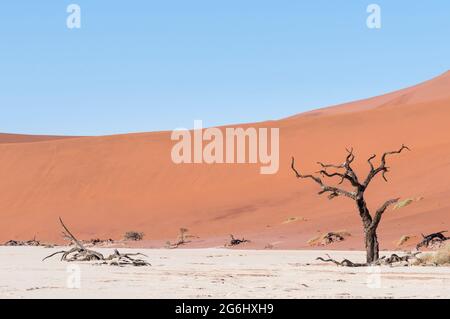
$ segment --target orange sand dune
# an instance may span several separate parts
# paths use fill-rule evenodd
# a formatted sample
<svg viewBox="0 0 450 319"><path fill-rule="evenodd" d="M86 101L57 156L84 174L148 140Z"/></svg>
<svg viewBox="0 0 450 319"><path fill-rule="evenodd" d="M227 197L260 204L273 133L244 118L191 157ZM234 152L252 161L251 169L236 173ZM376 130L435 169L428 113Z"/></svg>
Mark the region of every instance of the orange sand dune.
<svg viewBox="0 0 450 319"><path fill-rule="evenodd" d="M25 143L43 141L62 139L70 138L71 137L61 136L56 136L34 135L12 134L10 134L0 133L0 144L7 143Z"/></svg>
<svg viewBox="0 0 450 319"><path fill-rule="evenodd" d="M146 236L145 246L160 247L168 240L174 240L180 227L187 227L193 235L200 236L187 247L201 247L223 245L230 233L252 239L247 247L262 248L270 243L276 248L308 248L306 241L321 232L347 230L353 235L350 239L327 247L339 249L363 249L361 223L353 202L344 198L331 200L317 195L318 187L312 181L297 181L290 170L290 157L295 156L302 172L317 171L316 161L342 163L346 147L354 147L357 158L355 164L357 172L363 175L368 171L367 159L371 154L396 149L403 143L413 150L390 159L389 184L378 177L366 194L370 208L374 209L387 199L398 197L415 199L408 207L387 211L380 227L381 248L393 248L402 235L420 236L421 232L425 233L450 229L450 72L420 85L379 97L306 113L281 120L253 124L257 127L280 127L280 169L277 175L259 175L260 164L174 165L170 156L173 143L168 132L163 132L97 137L85 137L65 139L28 139L26 143L5 143L9 137L0 136L0 240L37 238L46 241L61 241L58 216L62 216L75 233L85 240L94 237L120 239L127 230L144 231Z"/></svg>

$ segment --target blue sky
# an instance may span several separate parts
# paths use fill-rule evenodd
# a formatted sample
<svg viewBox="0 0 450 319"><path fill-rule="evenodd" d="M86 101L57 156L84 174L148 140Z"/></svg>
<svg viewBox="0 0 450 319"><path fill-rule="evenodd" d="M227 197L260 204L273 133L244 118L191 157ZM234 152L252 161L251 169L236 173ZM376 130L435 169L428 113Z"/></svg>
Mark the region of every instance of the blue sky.
<svg viewBox="0 0 450 319"><path fill-rule="evenodd" d="M298 0L189 0L156 1L50 0L17 0L0 3L0 132L29 133L36 134L97 135L191 127L195 119L201 119L208 126L276 119L317 108L376 95L422 82L450 69L450 2L446 0L421 1L417 0L333 0L302 1ZM382 28L378 30L368 29L366 7L372 3L380 4L382 11ZM66 7L73 2L81 6L81 29L67 29L66 24Z"/></svg>

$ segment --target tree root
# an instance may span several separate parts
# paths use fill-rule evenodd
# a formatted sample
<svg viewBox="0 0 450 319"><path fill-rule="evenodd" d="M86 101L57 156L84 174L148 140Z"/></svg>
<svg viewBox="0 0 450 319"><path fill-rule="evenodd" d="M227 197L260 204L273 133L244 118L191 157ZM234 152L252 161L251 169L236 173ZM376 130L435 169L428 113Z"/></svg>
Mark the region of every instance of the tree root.
<svg viewBox="0 0 450 319"><path fill-rule="evenodd" d="M179 247L180 246L190 243L190 241L180 240L175 243L170 243L170 241L166 243L168 244L165 246L169 249L175 249Z"/></svg>
<svg viewBox="0 0 450 319"><path fill-rule="evenodd" d="M411 253L401 257L395 254L393 254L389 257L384 256L376 261L372 263L355 263L347 259L340 262L332 258L327 254L328 260L321 257L315 259L325 262L332 262L338 266L345 267L363 267L378 266L387 265L391 266L397 263L408 263L409 266L409 261L413 259L417 259L417 255L421 252L414 252L416 253Z"/></svg>
<svg viewBox="0 0 450 319"><path fill-rule="evenodd" d="M56 255L61 254L62 254L61 259L59 260L63 261L72 262L77 261L81 262L86 261L96 261L105 260L104 256L100 253L96 252L92 250L82 249L78 247L75 247L67 251L62 251L56 252L44 258L43 261Z"/></svg>

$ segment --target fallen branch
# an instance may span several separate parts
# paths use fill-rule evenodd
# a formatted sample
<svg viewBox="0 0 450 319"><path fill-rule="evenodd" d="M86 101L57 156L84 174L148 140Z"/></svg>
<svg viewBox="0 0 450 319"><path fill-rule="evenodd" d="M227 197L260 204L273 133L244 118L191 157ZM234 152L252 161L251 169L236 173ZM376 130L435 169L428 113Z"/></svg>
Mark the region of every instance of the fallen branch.
<svg viewBox="0 0 450 319"><path fill-rule="evenodd" d="M103 261L102 264L106 264L120 266L130 265L137 266L149 266L150 264L145 261L141 259L135 259L129 256L135 256L139 255L146 256L140 253L130 254L121 254L116 248L113 254L105 258L101 253L85 248L82 242L77 239L70 231L63 222L61 218L58 218L61 224L65 231L63 233L77 246L66 251L64 250L53 253L43 258L43 262L44 261L56 255L62 255L60 260L70 262L98 261Z"/></svg>
<svg viewBox="0 0 450 319"><path fill-rule="evenodd" d="M450 239L450 237L444 237L446 236L442 235L448 231L442 231L434 233L431 234L426 236L422 234L423 240L417 244L416 249L418 250L422 247L428 248L431 244L440 243L441 243Z"/></svg>
<svg viewBox="0 0 450 319"><path fill-rule="evenodd" d="M109 265L122 266L130 265L137 266L151 266L151 264L142 259L135 259L130 256L142 256L147 257L147 256L141 253L136 253L122 254L116 249L115 249L113 254L104 259L106 260Z"/></svg>
<svg viewBox="0 0 450 319"><path fill-rule="evenodd" d="M417 255L421 252L414 252L416 253L411 253L401 257L396 254L393 254L389 257L384 256L376 261L372 263L355 263L347 259L340 262L332 258L327 254L328 260L321 257L315 259L325 262L332 262L338 266L347 267L368 267L372 266L391 265L404 262L409 264L409 260L417 259Z"/></svg>
<svg viewBox="0 0 450 319"><path fill-rule="evenodd" d="M173 243L172 243L169 241L167 241L167 248L172 249L178 248L179 246L184 245L191 242L192 241L186 240L188 236L185 234L187 234L189 230L186 228L180 228L178 237L177 242ZM190 236L193 237L195 236Z"/></svg>
<svg viewBox="0 0 450 319"><path fill-rule="evenodd" d="M341 262L337 261L338 260L333 259L327 254L328 259L325 259L321 257L316 258L316 260L320 260L324 262L331 262L337 265L337 266L348 267L365 267L369 265L366 263L354 263L347 259L345 259Z"/></svg>
<svg viewBox="0 0 450 319"><path fill-rule="evenodd" d="M239 245L243 243L250 242L250 241L243 238L241 239L236 239L231 233L230 235L231 239L229 244L227 245L231 246L235 246Z"/></svg>

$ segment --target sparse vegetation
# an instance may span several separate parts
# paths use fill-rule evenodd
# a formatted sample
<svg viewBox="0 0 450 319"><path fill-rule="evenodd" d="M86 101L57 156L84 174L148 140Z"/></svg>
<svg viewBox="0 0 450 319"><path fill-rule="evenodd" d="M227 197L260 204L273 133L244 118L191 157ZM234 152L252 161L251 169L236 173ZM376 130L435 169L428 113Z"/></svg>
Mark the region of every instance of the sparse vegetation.
<svg viewBox="0 0 450 319"><path fill-rule="evenodd" d="M398 209L403 208L410 205L410 204L414 202L414 200L409 198L404 200L398 202L398 203L395 204L394 209Z"/></svg>
<svg viewBox="0 0 450 319"><path fill-rule="evenodd" d="M143 240L144 236L144 233L142 232L133 231L129 231L125 233L124 238L125 240L134 241L138 241Z"/></svg>
<svg viewBox="0 0 450 319"><path fill-rule="evenodd" d="M411 245L411 241L412 243L413 239L415 239L418 237L416 236L405 235L401 237L396 244L397 247L401 247Z"/></svg>
<svg viewBox="0 0 450 319"><path fill-rule="evenodd" d="M250 242L250 241L243 238L241 239L236 239L231 233L230 235L230 239L231 237L229 244L228 242L228 246L235 246L239 245L243 243Z"/></svg>
<svg viewBox="0 0 450 319"><path fill-rule="evenodd" d="M112 239L103 239L95 238L88 241L83 241L84 244L86 244L86 246L106 246L114 243L114 240Z"/></svg>
<svg viewBox="0 0 450 319"><path fill-rule="evenodd" d="M438 248L442 247L444 242L450 239L450 238L442 235L448 231L440 231L426 236L422 234L423 240L417 244L416 249L418 250L423 247L428 248Z"/></svg>
<svg viewBox="0 0 450 319"><path fill-rule="evenodd" d="M182 244L186 243L186 234L187 234L189 230L186 228L180 228L179 233L179 243Z"/></svg>
<svg viewBox="0 0 450 319"><path fill-rule="evenodd" d="M447 244L440 248L438 251L429 253L425 253L421 255L417 259L415 263L415 265L422 265L443 266L449 266L450 264L450 243L447 243Z"/></svg>
<svg viewBox="0 0 450 319"><path fill-rule="evenodd" d="M282 224L287 224L299 221L307 221L307 219L303 217L289 217L289 218L282 222Z"/></svg>
<svg viewBox="0 0 450 319"><path fill-rule="evenodd" d="M339 242L344 240L352 235L349 232L345 231L338 231L336 232L330 232L314 237L306 242L311 246L323 246L331 244L335 242Z"/></svg>
<svg viewBox="0 0 450 319"><path fill-rule="evenodd" d="M194 236L190 236L186 234L190 231L186 228L183 228L183 227L179 229L179 234L177 240L177 242L173 243L172 243L169 241L166 242L166 248L172 249L177 248L182 245L186 244L190 242L190 241L186 239L189 237L196 237Z"/></svg>

